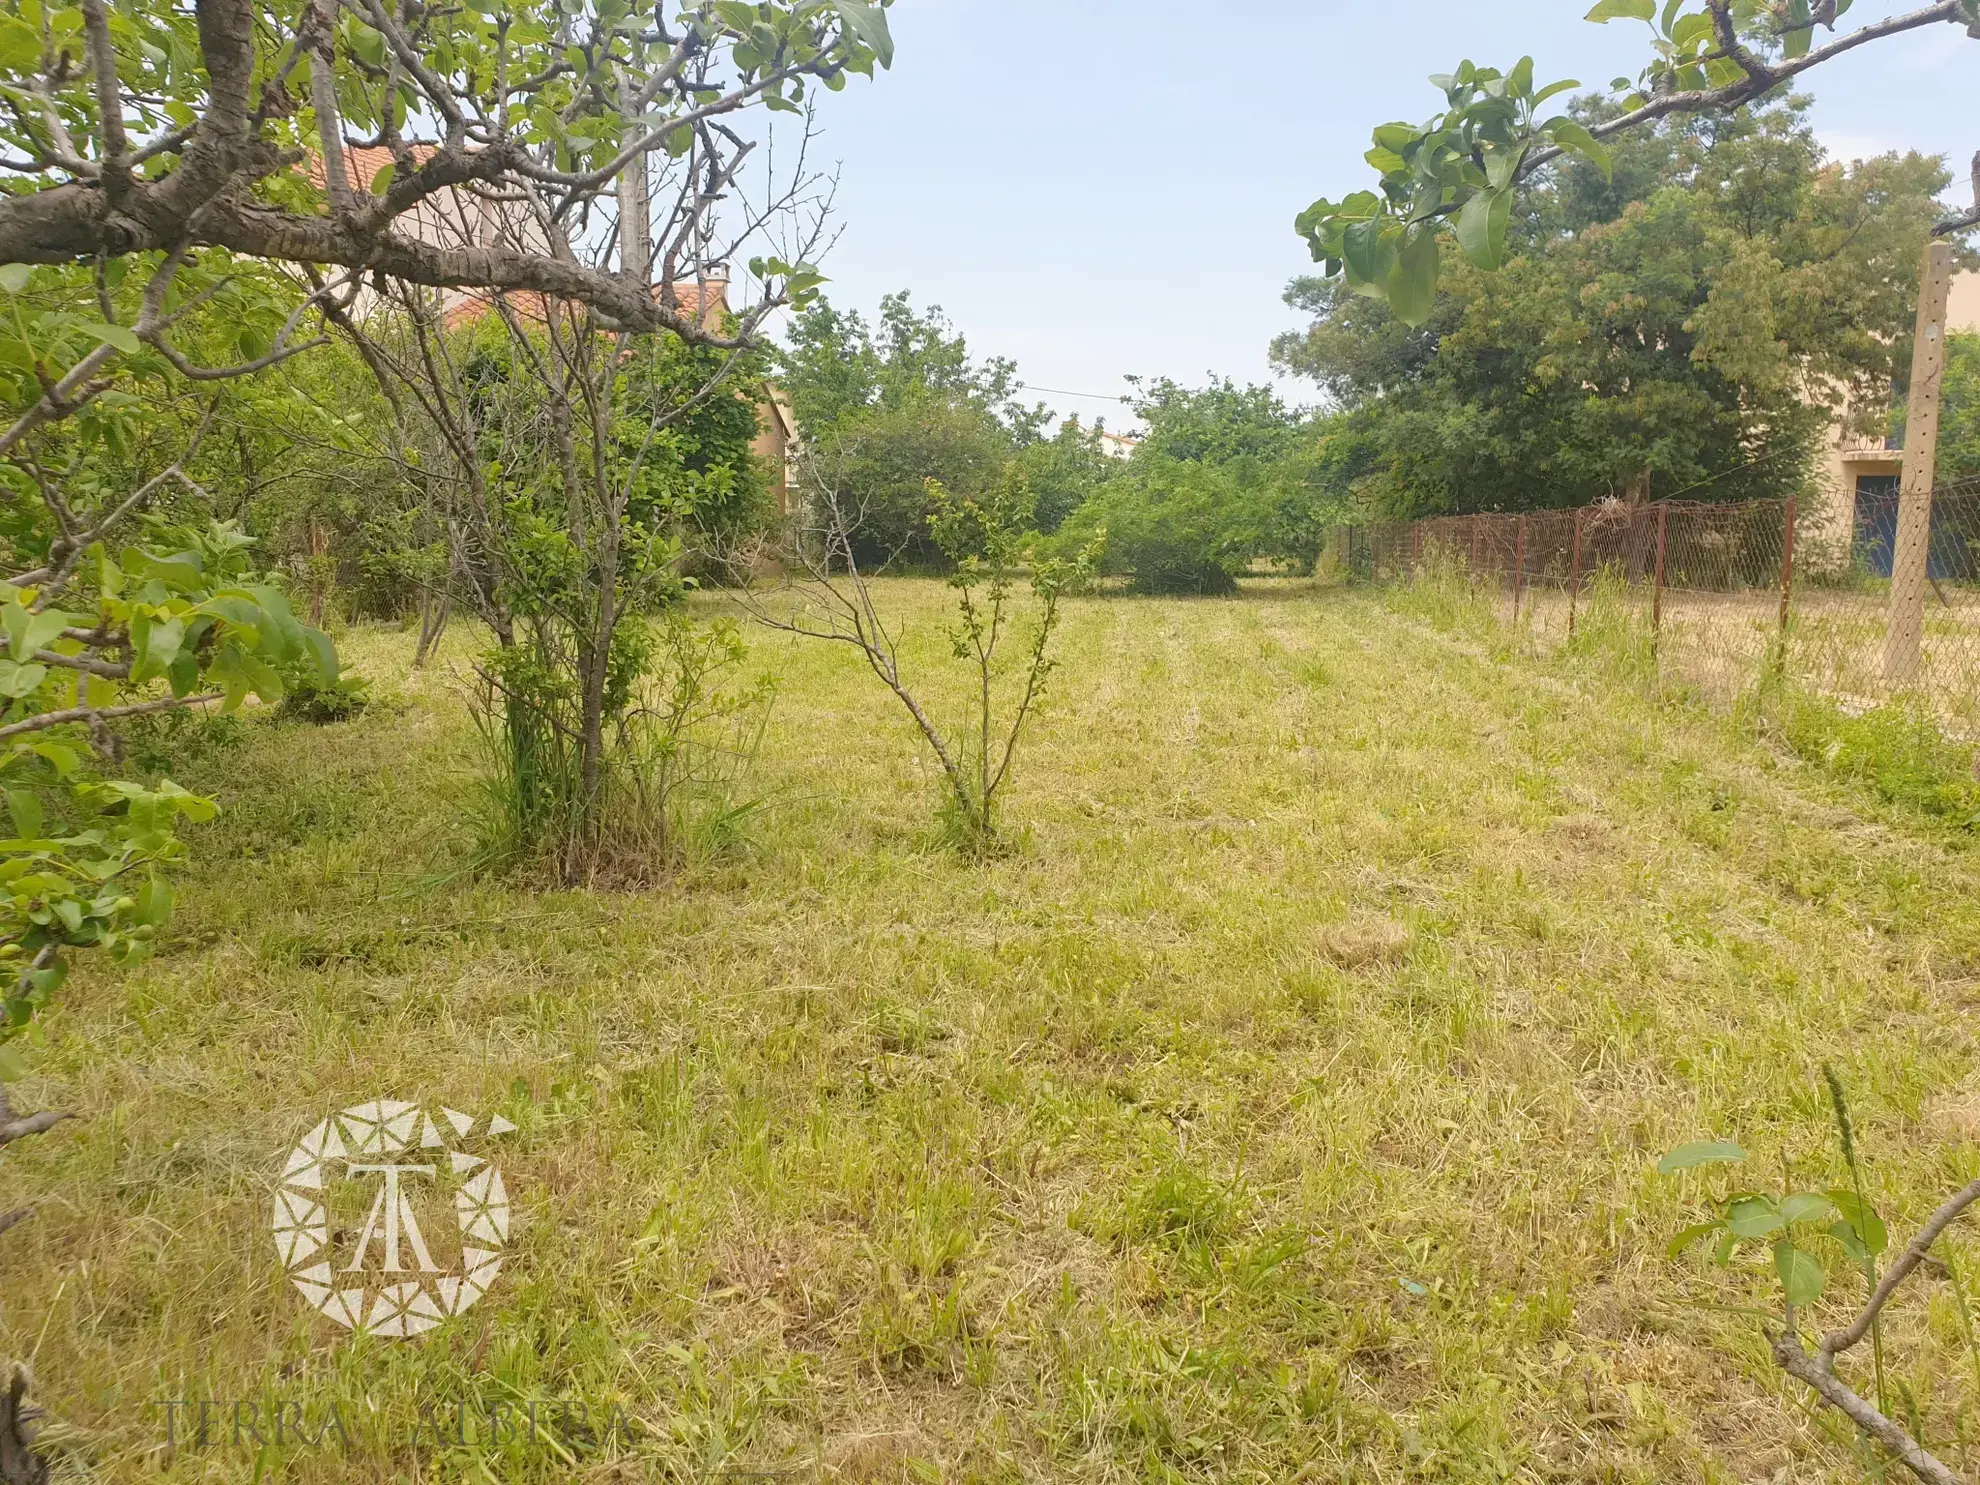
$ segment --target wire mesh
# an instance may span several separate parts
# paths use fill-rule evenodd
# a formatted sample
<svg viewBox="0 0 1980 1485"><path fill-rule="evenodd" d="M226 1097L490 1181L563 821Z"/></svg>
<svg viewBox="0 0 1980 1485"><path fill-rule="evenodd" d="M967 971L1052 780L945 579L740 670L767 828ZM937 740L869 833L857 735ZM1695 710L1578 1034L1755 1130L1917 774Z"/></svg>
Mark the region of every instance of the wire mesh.
<svg viewBox="0 0 1980 1485"><path fill-rule="evenodd" d="M1485 589L1543 652L1559 649L1590 624L1642 644L1661 672L1678 677L1713 699L1730 700L1766 673L1787 675L1857 711L1901 695L1919 698L1961 735L1980 736L1980 479L1935 490L1931 503L1922 613L1893 606L1893 572L1902 572L1900 498L1895 489L1860 492L1846 521L1815 519L1795 501L1607 503L1571 510L1427 518L1413 523L1357 527L1346 544L1352 570L1379 581L1457 581ZM1917 636L1914 659L1906 660L1904 613Z"/></svg>

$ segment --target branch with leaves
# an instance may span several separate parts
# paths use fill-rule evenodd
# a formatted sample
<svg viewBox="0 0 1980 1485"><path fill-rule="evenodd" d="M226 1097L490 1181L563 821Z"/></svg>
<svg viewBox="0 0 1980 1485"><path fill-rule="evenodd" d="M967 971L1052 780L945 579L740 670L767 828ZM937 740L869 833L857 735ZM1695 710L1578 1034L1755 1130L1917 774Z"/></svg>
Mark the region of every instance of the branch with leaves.
<svg viewBox="0 0 1980 1485"><path fill-rule="evenodd" d="M725 338L676 287L679 245L702 240L713 206L728 194L744 144L732 124L749 109L802 113L818 90L835 91L893 60L884 0L701 0L683 7L604 0L569 7L538 0L453 8L396 0L315 0L299 9L239 0L202 0L196 8L117 9L86 0L79 11L0 17L0 170L14 176L0 196L0 263L65 264L214 247L266 261L378 274L430 288L525 291L583 303L630 331L669 330L690 341ZM807 264L762 258L763 302L773 308L816 280ZM649 173L679 186L670 228L649 237L636 217ZM430 225L448 214L490 221L517 215L528 230L484 233L464 244L439 240ZM622 241L618 267L583 262L573 246L610 232ZM426 120L436 138L407 138L410 120Z"/></svg>
<svg viewBox="0 0 1980 1485"><path fill-rule="evenodd" d="M1980 1180L1970 1184L1934 1211L1886 1271L1879 1268L1890 1244L1886 1224L1868 1199L1846 1095L1834 1070L1823 1068L1850 1185L1781 1195L1740 1189L1713 1200L1714 1215L1681 1231L1668 1247L1673 1258L1704 1239L1713 1240L1715 1263L1728 1268L1746 1246L1767 1248L1781 1297L1780 1323L1765 1326L1770 1353L1783 1371L1812 1388L1816 1396L1928 1485L1966 1485L1915 1436L1916 1409L1909 1429L1895 1418L1882 1329L1883 1316L1894 1298L1922 1272L1931 1269L1949 1279L1962 1318L1968 1315L1966 1292L1950 1253L1935 1257L1933 1249L1980 1199ZM1827 1272L1818 1250L1831 1243L1862 1276L1868 1297L1848 1323L1823 1332L1811 1350L1802 1333L1802 1318L1825 1297ZM1657 1169L1666 1176L1744 1163L1747 1151L1728 1141L1703 1141L1679 1147L1663 1158ZM1875 1401L1837 1373L1837 1360L1869 1339L1871 1343Z"/></svg>
<svg viewBox="0 0 1980 1485"><path fill-rule="evenodd" d="M1489 272L1503 265L1517 186L1539 170L1571 153L1608 170L1604 140L1672 114L1730 111L1754 102L1816 67L1870 44L1937 25L1955 24L1980 38L1980 0L1947 0L1880 20L1816 45L1817 28L1833 33L1852 0L1701 0L1603 0L1587 16L1593 22L1639 19L1651 27L1654 57L1637 79L1617 78L1610 87L1621 111L1593 124L1544 110L1549 100L1582 86L1573 80L1536 87L1534 59L1525 57L1507 73L1465 62L1454 73L1430 79L1445 95L1445 109L1423 124L1391 123L1377 129L1367 159L1380 175L1379 189L1313 203L1295 224L1329 277L1342 276L1354 291L1389 302L1399 319L1414 327L1428 322L1436 298L1442 237L1447 222L1465 259ZM1977 224L1971 215L1942 224L1942 231L1963 230Z"/></svg>

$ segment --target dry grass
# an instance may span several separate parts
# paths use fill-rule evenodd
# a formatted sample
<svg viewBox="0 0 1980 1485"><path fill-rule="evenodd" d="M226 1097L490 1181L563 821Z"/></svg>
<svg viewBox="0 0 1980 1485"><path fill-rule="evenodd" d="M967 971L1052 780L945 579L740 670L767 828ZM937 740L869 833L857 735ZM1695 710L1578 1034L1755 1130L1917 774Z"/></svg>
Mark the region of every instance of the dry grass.
<svg viewBox="0 0 1980 1485"><path fill-rule="evenodd" d="M1651 1170L1661 1151L1704 1133L1743 1138L1764 1174L1819 1186L1836 1176L1817 1067L1833 1059L1852 1088L1879 1199L1900 1228L1972 1174L1980 893L1964 836L1899 814L1634 686L1534 660L1461 614L1429 620L1354 593L1269 582L1232 601L1083 601L1070 612L1055 703L1024 757L1008 816L1028 829L1009 855L969 862L934 843L934 784L903 720L846 654L760 636L755 659L785 682L765 757L756 850L641 896L543 892L458 877L468 737L443 675L407 676L408 637L361 632L349 649L398 703L335 730L253 722L242 744L182 772L224 796L164 955L128 972L93 965L65 991L27 1098L86 1116L0 1162L1 1204L33 1191L43 1214L5 1239L0 1352L34 1356L75 1479L681 1481L742 1467L843 1481L1808 1481L1857 1478L1861 1466L1771 1373L1750 1321L1705 1306L1755 1302L1765 1278L1663 1256L1688 1194ZM265 1207L285 1147L329 1111L382 1094L504 1111L522 1127L505 1164L520 1223L501 1285L473 1312L418 1343L352 1342L302 1306L272 1257ZM411 1450L421 1402L617 1401L646 1426L638 1449L616 1459L530 1448ZM355 1424L352 1452L162 1449L164 1399L336 1399ZM1937 1445L1971 1468L1973 1382L1943 1284L1899 1317L1892 1345ZM917 624L919 663L940 666L937 583L882 587Z"/></svg>

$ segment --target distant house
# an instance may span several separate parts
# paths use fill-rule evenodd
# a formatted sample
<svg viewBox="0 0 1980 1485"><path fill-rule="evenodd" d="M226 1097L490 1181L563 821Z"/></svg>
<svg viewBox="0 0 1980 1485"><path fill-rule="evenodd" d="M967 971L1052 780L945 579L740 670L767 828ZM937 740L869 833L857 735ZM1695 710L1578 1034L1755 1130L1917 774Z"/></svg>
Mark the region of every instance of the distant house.
<svg viewBox="0 0 1980 1485"><path fill-rule="evenodd" d="M1111 458L1122 460L1130 459L1143 441L1133 436L1117 434L1102 431L1097 434L1099 446L1102 453Z"/></svg>
<svg viewBox="0 0 1980 1485"><path fill-rule="evenodd" d="M1903 471L1904 453L1897 440L1868 438L1845 429L1846 417L1839 416L1825 454L1824 487L1833 496L1812 534L1821 549L1839 557L1849 553L1858 562L1887 573L1895 531L1895 508ZM1980 272L1960 274L1952 283L1948 327L1950 334L1980 334Z"/></svg>
<svg viewBox="0 0 1980 1485"><path fill-rule="evenodd" d="M395 228L436 247L492 246L506 238L546 252L548 246L536 224L519 212L504 210L502 204L460 188L448 188L431 196L396 221ZM737 393L757 406L759 432L752 449L767 471L780 513L789 513L789 454L797 432L788 399L777 385L767 380L739 387ZM729 283L725 271L696 282L654 286L654 295L669 294L676 310L697 315L705 327L714 328L728 312ZM492 310L496 296L488 290L445 288L437 291L446 326L451 329L477 322ZM395 164L391 151L383 147L352 147L345 150L346 170L354 192L370 194L380 173ZM546 318L546 297L529 291L511 291L505 297L524 317L540 321ZM310 161L311 180L321 189L327 183L320 156ZM435 152L431 144L413 144L412 157L421 163ZM367 302L359 299L360 314Z"/></svg>

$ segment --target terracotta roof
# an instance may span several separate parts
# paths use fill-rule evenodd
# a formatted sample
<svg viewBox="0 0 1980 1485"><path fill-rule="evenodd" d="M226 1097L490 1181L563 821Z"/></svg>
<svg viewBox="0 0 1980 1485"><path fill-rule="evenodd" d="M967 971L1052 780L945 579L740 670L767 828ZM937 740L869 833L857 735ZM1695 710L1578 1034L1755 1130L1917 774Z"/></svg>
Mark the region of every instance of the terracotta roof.
<svg viewBox="0 0 1980 1485"><path fill-rule="evenodd" d="M386 167L395 163L391 150L382 146L345 148L346 171L355 190L361 193L369 193L378 174ZM310 181L321 190L328 184L321 155L312 149L307 160ZM438 152L438 145L426 142L415 142L408 146L416 162L422 164Z"/></svg>

